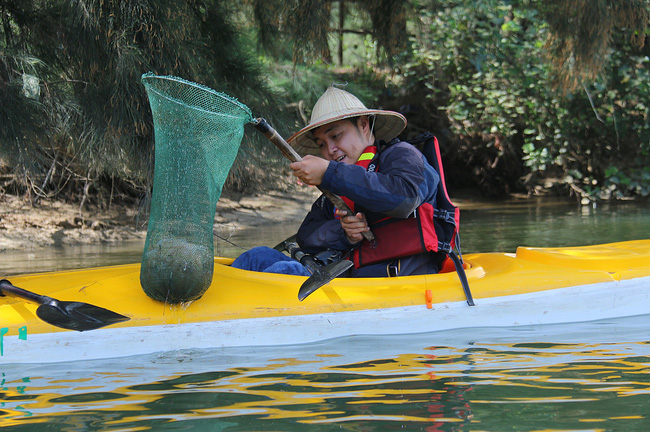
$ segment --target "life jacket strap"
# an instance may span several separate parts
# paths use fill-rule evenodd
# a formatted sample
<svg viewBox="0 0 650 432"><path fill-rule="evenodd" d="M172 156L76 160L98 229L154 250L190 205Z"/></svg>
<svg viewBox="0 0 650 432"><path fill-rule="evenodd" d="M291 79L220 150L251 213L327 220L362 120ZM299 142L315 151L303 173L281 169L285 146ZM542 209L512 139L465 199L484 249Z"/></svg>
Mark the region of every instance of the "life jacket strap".
<svg viewBox="0 0 650 432"><path fill-rule="evenodd" d="M450 243L438 241L438 251L447 253L448 254L453 251L453 249Z"/></svg>
<svg viewBox="0 0 650 432"><path fill-rule="evenodd" d="M475 306L474 300L471 292L463 265L461 261L454 251L449 251L448 255L452 260L454 264L455 268L460 280L466 297L467 303L470 306Z"/></svg>
<svg viewBox="0 0 650 432"><path fill-rule="evenodd" d="M444 209L436 208L434 210L433 216L443 221L451 224L456 225L455 214L455 213L449 211Z"/></svg>

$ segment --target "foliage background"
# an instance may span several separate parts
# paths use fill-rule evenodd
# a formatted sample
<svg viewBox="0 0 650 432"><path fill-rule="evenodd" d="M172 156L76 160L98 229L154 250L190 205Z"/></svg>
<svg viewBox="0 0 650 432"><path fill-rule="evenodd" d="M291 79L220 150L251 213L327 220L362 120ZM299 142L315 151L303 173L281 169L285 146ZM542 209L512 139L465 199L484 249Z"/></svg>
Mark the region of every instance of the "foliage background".
<svg viewBox="0 0 650 432"><path fill-rule="evenodd" d="M0 193L21 194L35 203L43 196L108 205L116 199L146 202L152 182L153 140L149 108L140 77L145 72L182 77L237 97L287 137L308 120L311 106L330 83L344 83L369 106L400 110L410 119L405 138L430 129L443 140L443 154L450 190L471 189L491 198L512 194L571 194L586 200L650 197L650 51L648 22L649 0L558 0L406 1L248 0L235 4L221 0L133 0L0 0ZM287 186L286 160L250 127L225 189L245 193Z"/></svg>

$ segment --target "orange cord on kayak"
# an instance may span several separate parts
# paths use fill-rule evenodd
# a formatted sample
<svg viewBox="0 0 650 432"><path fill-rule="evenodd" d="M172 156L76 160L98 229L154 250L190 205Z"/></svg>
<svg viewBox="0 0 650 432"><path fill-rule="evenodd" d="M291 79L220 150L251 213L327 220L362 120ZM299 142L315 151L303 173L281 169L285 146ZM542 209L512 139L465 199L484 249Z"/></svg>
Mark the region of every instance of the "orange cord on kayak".
<svg viewBox="0 0 650 432"><path fill-rule="evenodd" d="M425 290L425 297L426 305L428 309L432 309L432 298L433 300L432 292L430 289L426 289L428 290Z"/></svg>

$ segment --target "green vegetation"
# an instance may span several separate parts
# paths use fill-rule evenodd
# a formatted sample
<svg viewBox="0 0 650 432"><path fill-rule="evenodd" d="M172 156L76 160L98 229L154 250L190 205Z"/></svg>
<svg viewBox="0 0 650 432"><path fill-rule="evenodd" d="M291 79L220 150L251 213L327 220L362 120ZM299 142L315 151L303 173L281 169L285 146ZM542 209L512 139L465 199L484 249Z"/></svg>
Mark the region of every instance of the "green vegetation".
<svg viewBox="0 0 650 432"><path fill-rule="evenodd" d="M581 197L591 199L649 195L650 170L648 164L650 153L649 114L650 90L649 46L631 45L624 29L613 33L611 48L598 67L591 65L589 69L602 71L590 81L584 76L560 77L568 68L553 68L557 58L549 60L548 41L557 38L538 9L516 8L509 2L490 0L482 2L458 2L456 6L421 12L413 57L406 67L408 82L423 92L440 114L441 122L436 130L447 130L455 148L450 155L454 160L463 161L468 165L475 180L485 192L495 195L510 191L542 192L551 185L560 187L560 193L576 192ZM572 85L572 79L581 80L579 86Z"/></svg>
<svg viewBox="0 0 650 432"><path fill-rule="evenodd" d="M287 137L309 119L309 109L328 84L350 82L348 88L370 105L405 111L409 119L408 136L430 129L443 139L445 164L450 188L472 188L488 195L556 193L592 200L650 196L650 85L649 0L497 0L441 2L436 0L363 0L329 1L248 0L234 3L221 0L148 1L88 0L0 0L0 192L24 195L34 202L43 196L108 205L114 199L139 200L149 195L153 168L153 137L149 108L140 77L145 72L179 76L237 97ZM281 155L250 128L225 188L246 192L266 187L282 188L286 164Z"/></svg>

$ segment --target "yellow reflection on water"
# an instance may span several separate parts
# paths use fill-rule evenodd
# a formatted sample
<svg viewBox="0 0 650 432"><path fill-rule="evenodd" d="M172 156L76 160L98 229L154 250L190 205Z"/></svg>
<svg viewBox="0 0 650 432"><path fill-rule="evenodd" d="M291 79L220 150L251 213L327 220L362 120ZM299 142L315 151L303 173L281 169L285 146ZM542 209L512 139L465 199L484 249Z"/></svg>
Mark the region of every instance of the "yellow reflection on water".
<svg viewBox="0 0 650 432"><path fill-rule="evenodd" d="M280 430L303 424L330 424L339 422L350 425L371 423L377 425L402 424L433 431L447 424L471 424L478 429L499 430L506 426L498 422L516 416L540 422L551 430L575 428L580 423L589 423L594 429L620 427L629 430L648 422L646 411L650 392L650 344L645 342L595 344L591 343L475 343L464 347L431 346L406 352L377 351L301 354L299 349L286 356L251 357L244 361L223 359L224 363L215 365L221 358L219 353L193 359L192 353L152 361L143 367L120 367L120 360L98 367L78 371L73 367L48 375L45 367L32 377L5 374L0 396L0 420L6 425L52 422L66 427L83 425L89 430L115 429L138 430L160 423L216 420L251 425L267 420L276 420Z"/></svg>

